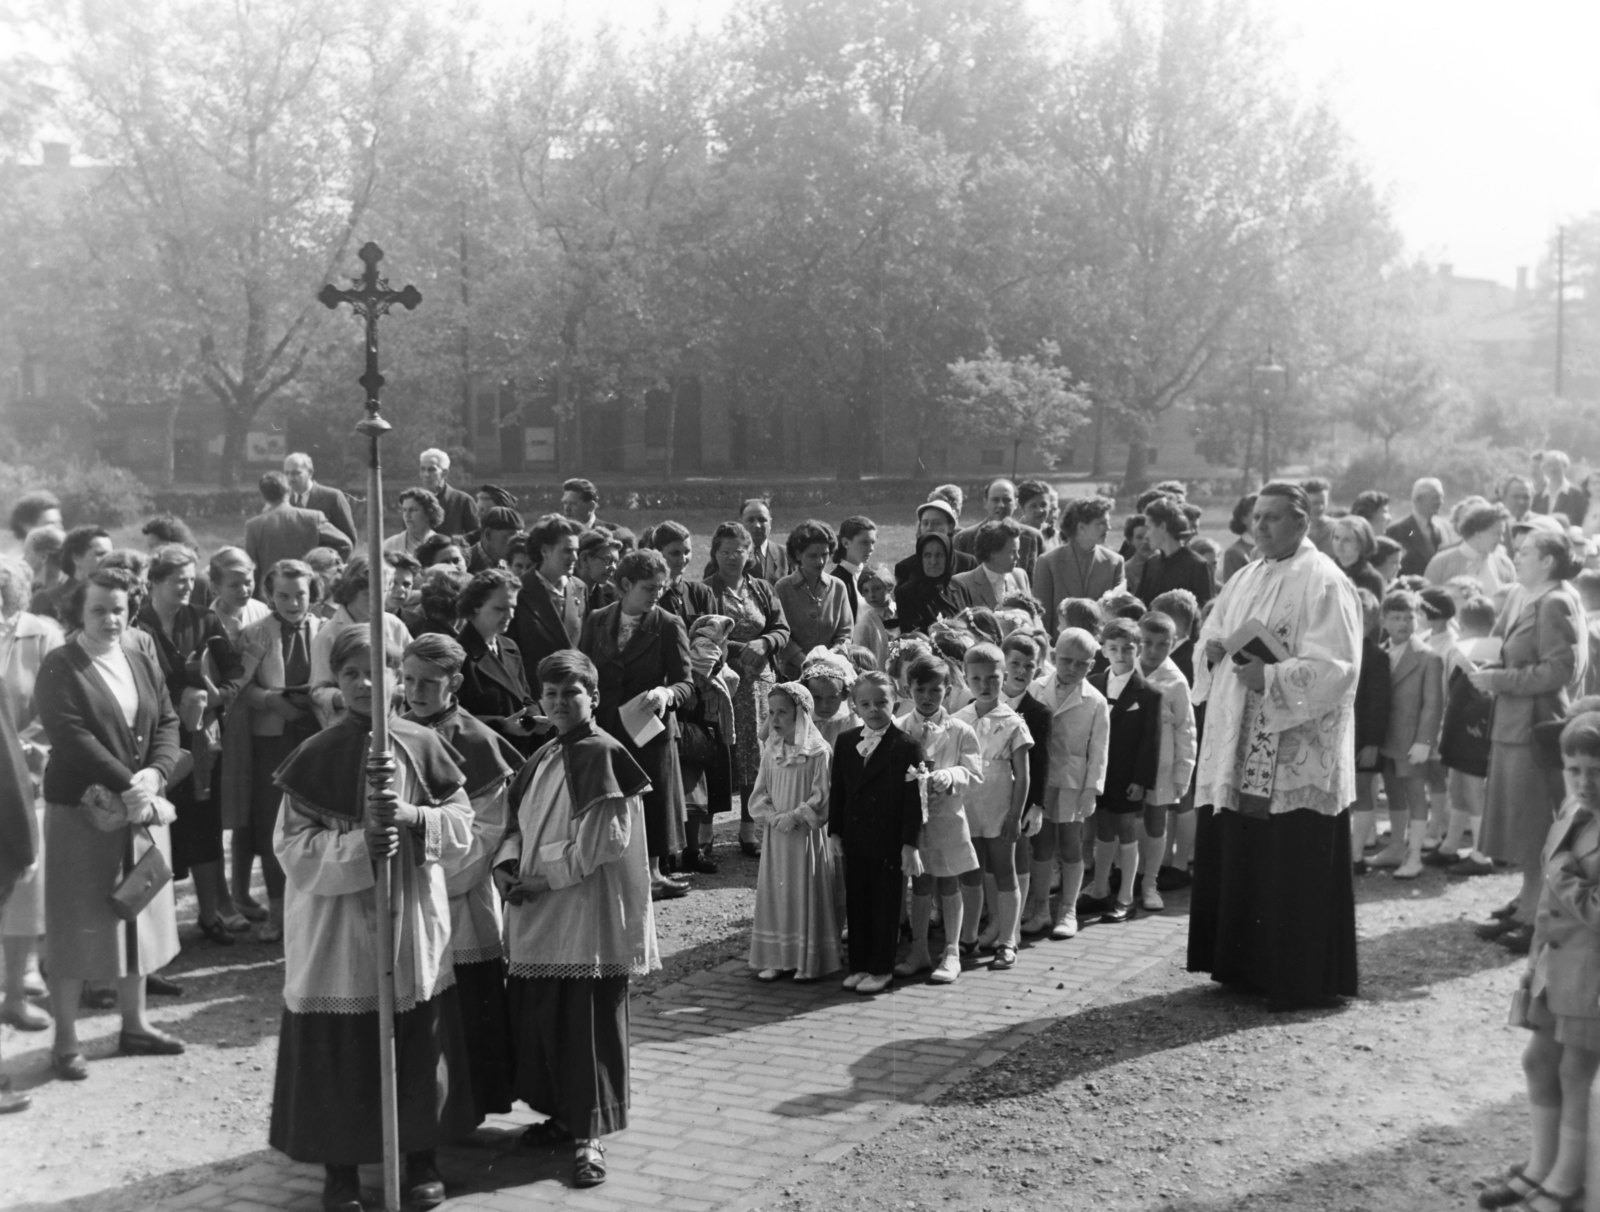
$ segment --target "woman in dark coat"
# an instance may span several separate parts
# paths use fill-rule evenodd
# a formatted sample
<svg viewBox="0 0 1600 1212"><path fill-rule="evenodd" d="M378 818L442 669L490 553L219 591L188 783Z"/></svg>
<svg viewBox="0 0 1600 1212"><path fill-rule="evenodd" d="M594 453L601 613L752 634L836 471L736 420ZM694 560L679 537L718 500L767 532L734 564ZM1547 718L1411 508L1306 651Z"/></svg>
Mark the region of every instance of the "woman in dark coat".
<svg viewBox="0 0 1600 1212"><path fill-rule="evenodd" d="M145 1014L145 977L168 963L178 952L174 895L170 881L130 924L113 913L109 893L152 845L169 854L168 826L173 816L163 796L180 757L179 726L158 663L121 643L130 622L129 598L136 588L135 576L122 569L100 568L85 582L81 631L45 659L35 690L37 707L53 749L43 785L46 802L46 931L52 1005L57 1022L51 1065L58 1077L80 1081L89 1075L76 1035L76 1013L84 981L117 980L122 1024L119 1049L126 1055L176 1054L185 1050L181 1041L151 1026Z"/></svg>
<svg viewBox="0 0 1600 1212"><path fill-rule="evenodd" d="M1336 562L1357 587L1368 590L1381 603L1386 592L1383 577L1372 567L1371 560L1376 552L1376 537L1366 519L1355 515L1351 515L1333 520L1330 528L1333 553Z"/></svg>
<svg viewBox="0 0 1600 1212"><path fill-rule="evenodd" d="M475 575L457 598L457 613L462 623L458 638L467 656L457 697L461 707L509 740L526 756L539 746L533 738L536 706L519 648L507 634L514 612L519 585L512 575L501 570L486 570Z"/></svg>
<svg viewBox="0 0 1600 1212"><path fill-rule="evenodd" d="M669 575L665 559L655 550L629 552L619 563L615 574L620 593L619 600L590 614L584 622L578 648L595 663L599 679L599 705L594 717L598 725L623 745L644 770L652 786L643 798L653 898L660 899L684 895L684 887L661 874L661 858L684 848L684 799L676 755L676 727L672 712L690 702L693 688L687 633L681 618L657 605ZM636 743L621 719L621 708L642 695L667 726L642 745Z"/></svg>
<svg viewBox="0 0 1600 1212"><path fill-rule="evenodd" d="M894 596L903 634L912 631L927 631L937 619L957 615L962 607L959 591L950 586L954 568L951 544L943 534L933 532L922 536L917 540L915 573L910 579L896 587Z"/></svg>

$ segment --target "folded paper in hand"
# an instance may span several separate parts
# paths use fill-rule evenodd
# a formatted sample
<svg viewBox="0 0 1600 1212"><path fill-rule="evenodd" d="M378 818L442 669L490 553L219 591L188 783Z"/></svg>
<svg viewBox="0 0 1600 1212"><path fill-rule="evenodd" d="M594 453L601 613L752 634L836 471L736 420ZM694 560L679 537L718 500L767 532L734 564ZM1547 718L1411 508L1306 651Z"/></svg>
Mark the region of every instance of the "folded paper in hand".
<svg viewBox="0 0 1600 1212"><path fill-rule="evenodd" d="M1267 664L1275 664L1289 658L1291 653L1281 640L1259 621L1254 619L1245 621L1225 642L1225 648L1236 661L1242 662L1249 657L1255 657Z"/></svg>
<svg viewBox="0 0 1600 1212"><path fill-rule="evenodd" d="M642 747L664 731L665 725L648 700L648 691L626 702L619 710L620 721L634 745Z"/></svg>

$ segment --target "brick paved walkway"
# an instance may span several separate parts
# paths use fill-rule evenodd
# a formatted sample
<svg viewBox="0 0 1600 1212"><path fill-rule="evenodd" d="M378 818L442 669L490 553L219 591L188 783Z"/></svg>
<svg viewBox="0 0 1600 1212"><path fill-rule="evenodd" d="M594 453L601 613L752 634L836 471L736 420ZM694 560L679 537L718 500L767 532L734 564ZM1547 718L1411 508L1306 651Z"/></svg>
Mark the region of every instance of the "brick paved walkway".
<svg viewBox="0 0 1600 1212"><path fill-rule="evenodd" d="M493 1118L471 1141L443 1152L439 1161L453 1192L448 1209L514 1212L553 1208L608 1212L647 1208L684 1212L739 1212L773 1202L782 1188L915 1112L974 1070L992 1063L1057 1020L1103 997L1135 974L1180 952L1186 940L1187 916L1142 917L1122 927L1091 927L1073 941L1026 945L1010 973L970 970L953 987L907 984L871 999L849 993L834 980L802 985L757 982L741 961L704 971L632 1003L633 1128L607 1140L609 1180L597 1190L569 1188L570 1152L517 1150L515 1136L538 1117L525 1113ZM155 1206L240 1212L320 1208L321 1169L277 1159L256 1162Z"/></svg>

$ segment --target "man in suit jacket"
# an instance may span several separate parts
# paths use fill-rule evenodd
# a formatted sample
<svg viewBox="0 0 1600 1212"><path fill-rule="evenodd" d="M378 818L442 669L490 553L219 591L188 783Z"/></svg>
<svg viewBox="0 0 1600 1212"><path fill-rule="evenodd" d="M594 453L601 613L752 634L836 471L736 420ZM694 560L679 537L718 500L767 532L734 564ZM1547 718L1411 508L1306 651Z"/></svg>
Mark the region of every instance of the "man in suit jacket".
<svg viewBox="0 0 1600 1212"><path fill-rule="evenodd" d="M451 463L448 453L440 449L430 448L419 455L419 476L422 486L434 493L444 511L444 519L434 528L441 533L452 537L479 531L477 502L473 496L451 486L446 482Z"/></svg>
<svg viewBox="0 0 1600 1212"><path fill-rule="evenodd" d="M290 504L296 507L322 512L331 523L354 543L357 538L352 508L346 495L340 490L319 484L313 478L314 466L311 457L304 453L292 453L285 460L283 470L290 488Z"/></svg>
<svg viewBox="0 0 1600 1212"><path fill-rule="evenodd" d="M945 500L934 498L919 506L917 510L917 540L929 533L943 534L948 541L953 541L959 525L959 517L954 508ZM920 559L914 551L893 566L897 585L902 585L920 573ZM971 552L956 551L952 547L953 575L971 571L978 566L978 562Z"/></svg>
<svg viewBox="0 0 1600 1212"><path fill-rule="evenodd" d="M985 521L1011 517L1017 506L1017 489L1009 479L996 479L989 487L986 497L988 516ZM1022 533L1018 543L1018 567L1030 576L1044 547L1043 534L1033 527L1019 524ZM980 523L956 532L951 544L955 551L976 557L975 542Z"/></svg>
<svg viewBox="0 0 1600 1212"><path fill-rule="evenodd" d="M514 638L531 681L537 677L538 664L547 656L560 649L577 647L585 611L585 585L572 573L577 560L579 525L563 517L548 517L529 530L528 550L540 563L522 579L513 622Z"/></svg>
<svg viewBox="0 0 1600 1212"><path fill-rule="evenodd" d="M352 542L319 511L291 506L288 501L289 485L284 473L271 471L264 474L259 481L259 490L265 503L264 511L246 521L245 550L255 565L257 596L263 598L262 585L267 571L281 559L302 559L314 547L327 546L338 552L341 558L348 559L352 551Z"/></svg>
<svg viewBox="0 0 1600 1212"><path fill-rule="evenodd" d="M1070 598L1098 599L1109 591L1125 586L1126 580L1123 557L1104 545L1109 526L1108 518L1115 503L1105 498L1093 497L1071 501L1065 509L1062 521L1063 543L1038 559L1032 574L1033 595L1043 606L1045 627L1053 637L1059 630L1058 608L1061 601Z"/></svg>
<svg viewBox="0 0 1600 1212"><path fill-rule="evenodd" d="M1448 524L1435 520L1443 505L1443 487L1437 478L1426 477L1416 480L1411 494L1412 514L1391 526L1386 533L1404 548L1401 565L1401 575L1425 575L1429 563L1437 552L1457 541Z"/></svg>

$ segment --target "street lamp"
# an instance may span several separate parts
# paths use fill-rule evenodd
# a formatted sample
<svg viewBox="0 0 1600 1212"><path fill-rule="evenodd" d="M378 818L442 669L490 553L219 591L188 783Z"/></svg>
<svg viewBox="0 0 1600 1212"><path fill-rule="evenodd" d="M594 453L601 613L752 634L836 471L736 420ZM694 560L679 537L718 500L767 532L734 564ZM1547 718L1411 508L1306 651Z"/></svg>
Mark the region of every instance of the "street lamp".
<svg viewBox="0 0 1600 1212"><path fill-rule="evenodd" d="M1269 343L1265 363L1250 366L1248 377L1252 413L1259 412L1262 423L1262 482L1270 481L1270 431L1272 414L1285 395L1287 386L1287 371L1274 360Z"/></svg>

